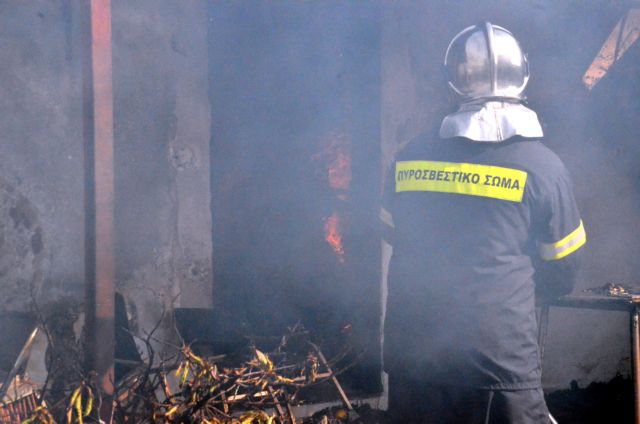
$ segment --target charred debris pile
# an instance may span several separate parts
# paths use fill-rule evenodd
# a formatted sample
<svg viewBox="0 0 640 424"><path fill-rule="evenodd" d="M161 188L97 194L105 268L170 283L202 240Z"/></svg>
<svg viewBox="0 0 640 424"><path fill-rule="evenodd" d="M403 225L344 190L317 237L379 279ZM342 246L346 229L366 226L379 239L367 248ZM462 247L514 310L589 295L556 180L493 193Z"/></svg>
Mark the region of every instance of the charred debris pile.
<svg viewBox="0 0 640 424"><path fill-rule="evenodd" d="M84 373L82 362L82 337L76 342L71 333L61 336L60 328L71 329L74 314L63 308L54 313L58 329L49 328L47 319L36 325L47 339L45 357L47 376L44 384L32 384L24 363L16 363L7 390L3 390L3 402L0 406L0 423L51 424L96 422L97 412L109 408L113 423L203 423L207 424L300 423L378 422L371 408L354 407L338 379L359 360L361 353L352 347L348 330L337 334L325 358L322 348L325 344L300 324L290 327L284 335L276 337L245 337L244 342L226 346L224 354L205 343L184 342L177 346L160 340L156 333L160 325L136 342L145 354L143 359L116 359L115 392L111 400L102 396L94 374ZM327 409L305 418L296 408L301 405L328 401L338 406ZM64 354L57 346L63 346Z"/></svg>

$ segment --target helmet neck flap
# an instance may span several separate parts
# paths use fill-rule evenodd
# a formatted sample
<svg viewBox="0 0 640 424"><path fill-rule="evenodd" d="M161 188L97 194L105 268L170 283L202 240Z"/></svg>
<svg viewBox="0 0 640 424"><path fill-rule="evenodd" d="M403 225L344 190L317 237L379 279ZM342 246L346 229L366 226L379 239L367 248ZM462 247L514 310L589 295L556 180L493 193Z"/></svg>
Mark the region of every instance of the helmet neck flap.
<svg viewBox="0 0 640 424"><path fill-rule="evenodd" d="M543 138L543 132L536 113L522 104L506 101L493 101L473 102L465 103L460 106L459 110L445 117L441 125L439 134L441 138L463 137L476 142L500 142L515 136L530 138Z"/></svg>

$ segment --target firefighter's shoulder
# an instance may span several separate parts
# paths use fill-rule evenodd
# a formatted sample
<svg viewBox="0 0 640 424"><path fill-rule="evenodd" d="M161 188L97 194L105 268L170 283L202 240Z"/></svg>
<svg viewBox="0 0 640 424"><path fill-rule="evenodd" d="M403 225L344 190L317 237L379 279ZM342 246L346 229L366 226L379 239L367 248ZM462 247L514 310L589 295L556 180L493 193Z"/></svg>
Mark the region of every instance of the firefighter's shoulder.
<svg viewBox="0 0 640 424"><path fill-rule="evenodd" d="M527 197L538 201L552 197L569 195L572 191L572 179L568 170L561 158L554 152L539 140L522 140L505 146L503 153L506 156L500 159L516 168L521 169L527 173Z"/></svg>
<svg viewBox="0 0 640 424"><path fill-rule="evenodd" d="M539 140L535 139L522 139L505 146L504 153L510 157L511 161L518 163L523 168L532 173L537 174L542 177L554 178L559 177L565 177L568 173L567 169L561 158L554 152Z"/></svg>

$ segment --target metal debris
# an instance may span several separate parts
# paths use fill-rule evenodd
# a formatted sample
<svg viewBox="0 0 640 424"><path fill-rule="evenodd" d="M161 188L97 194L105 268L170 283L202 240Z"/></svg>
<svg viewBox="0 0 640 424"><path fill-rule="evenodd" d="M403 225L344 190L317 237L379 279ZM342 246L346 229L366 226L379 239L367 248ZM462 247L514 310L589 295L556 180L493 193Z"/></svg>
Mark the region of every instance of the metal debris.
<svg viewBox="0 0 640 424"><path fill-rule="evenodd" d="M636 295L640 293L640 287L633 287L615 283L608 283L603 286L595 288L591 288L583 290L584 293L620 297Z"/></svg>

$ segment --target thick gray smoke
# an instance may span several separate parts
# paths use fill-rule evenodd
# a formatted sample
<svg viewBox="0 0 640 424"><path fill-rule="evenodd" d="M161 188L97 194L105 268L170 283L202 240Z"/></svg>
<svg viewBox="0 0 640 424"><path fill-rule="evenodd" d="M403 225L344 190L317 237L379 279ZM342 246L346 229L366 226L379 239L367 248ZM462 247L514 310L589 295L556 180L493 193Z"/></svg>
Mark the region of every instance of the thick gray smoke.
<svg viewBox="0 0 640 424"><path fill-rule="evenodd" d="M329 341L337 338L343 325L352 324L360 346L369 348L366 360L372 368L379 359L379 242L377 216L380 180L379 124L380 86L380 6L375 3L341 2L305 2L251 3L223 2L212 6L211 41L212 162L214 274L216 287L220 287L224 306L233 310L257 332L277 333L299 320Z"/></svg>
<svg viewBox="0 0 640 424"><path fill-rule="evenodd" d="M591 91L584 88L582 77L612 30L631 5L624 2L490 1L427 2L339 1L139 1L113 0L114 105L116 148L116 226L118 287L137 310L140 328L154 324L162 307L178 294L180 307L226 306L254 332L278 332L299 319L328 338L346 324L353 324L361 345L371 348L365 362L375 367L379 352L381 260L377 219L384 166L390 165L393 153L418 133L432 129L452 107L440 68L448 41L464 27L486 20L512 30L529 54L532 76L528 91L530 106L540 114L549 146L559 154L572 173L589 240L587 264L577 291L611 282L634 285L640 266L631 255L640 248L634 225L640 211L638 184L638 46L634 44ZM42 246L35 242L44 297L62 292L82 298L83 179L79 14L74 2L0 2L0 109L1 154L0 179L29 201L40 226ZM608 379L618 371L628 372L626 316L609 312L552 310L545 366L546 384L554 386Z"/></svg>

